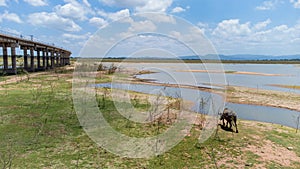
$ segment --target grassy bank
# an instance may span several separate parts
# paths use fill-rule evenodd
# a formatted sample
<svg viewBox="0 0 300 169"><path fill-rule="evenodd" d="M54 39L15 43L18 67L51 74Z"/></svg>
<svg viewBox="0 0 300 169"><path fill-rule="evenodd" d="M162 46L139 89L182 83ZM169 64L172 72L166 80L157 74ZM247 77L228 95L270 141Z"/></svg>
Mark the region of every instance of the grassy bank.
<svg viewBox="0 0 300 169"><path fill-rule="evenodd" d="M192 128L191 133L172 149L164 154L147 159L132 159L117 156L100 147L89 138L80 125L73 107L71 89L72 71L61 68L53 71L30 75L8 83L1 83L0 90L1 103L0 108L0 168L7 168L130 168L253 168L263 167L268 168L300 168L300 135L293 129L278 125L238 120L239 134L233 133L221 129L204 143L198 143L198 138L202 131L196 125ZM99 89L98 102L99 108L113 128L127 135L137 137L143 137L157 134L157 125L160 125L161 132L168 128L169 124L140 124L129 121L118 113L110 97L104 97L103 91L108 89ZM148 109L148 104L139 93L132 93L138 97L133 101L136 108L142 111ZM96 82L109 82L112 75L101 74Z"/></svg>

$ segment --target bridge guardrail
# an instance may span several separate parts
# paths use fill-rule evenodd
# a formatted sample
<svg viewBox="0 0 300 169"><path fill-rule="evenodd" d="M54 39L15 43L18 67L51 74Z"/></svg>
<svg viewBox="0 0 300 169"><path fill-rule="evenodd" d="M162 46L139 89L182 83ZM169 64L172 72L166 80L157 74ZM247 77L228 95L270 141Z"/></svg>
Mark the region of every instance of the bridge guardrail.
<svg viewBox="0 0 300 169"><path fill-rule="evenodd" d="M55 43L51 43L40 40L36 38L35 39L33 35L27 35L19 34L15 33L0 29L0 33L5 34L3 35L8 35L13 37L20 38L22 39L31 41L36 42L42 43L47 45L56 47L66 50L68 50L64 48L59 46L56 46Z"/></svg>

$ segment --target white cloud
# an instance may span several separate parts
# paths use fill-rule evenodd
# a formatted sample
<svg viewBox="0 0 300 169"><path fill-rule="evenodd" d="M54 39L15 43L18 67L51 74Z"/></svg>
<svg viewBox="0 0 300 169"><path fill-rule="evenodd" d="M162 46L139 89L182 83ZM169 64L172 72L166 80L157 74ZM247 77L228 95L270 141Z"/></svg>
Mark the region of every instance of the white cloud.
<svg viewBox="0 0 300 169"><path fill-rule="evenodd" d="M287 25L279 25L281 26L277 26L273 28L273 30L280 31L284 31L289 29Z"/></svg>
<svg viewBox="0 0 300 169"><path fill-rule="evenodd" d="M64 33L63 36L65 39L66 41L66 39L71 40L87 40L91 35L92 34L88 32L88 33L81 35L66 33Z"/></svg>
<svg viewBox="0 0 300 169"><path fill-rule="evenodd" d="M213 31L212 34L213 35L221 37L230 39L234 37L241 36L246 36L250 34L251 33L250 24L249 22L242 24L240 24L238 19L231 19L229 20L224 20L220 23L217 26Z"/></svg>
<svg viewBox="0 0 300 169"><path fill-rule="evenodd" d="M225 20L219 23L216 28L212 29L210 33L211 39L220 53L226 54L239 53L266 54L270 54L277 55L290 53L292 51L299 51L299 47L300 43L299 39L300 35L300 23L293 26L284 25L279 25L272 27L268 26L271 22L270 18L261 22L251 24L250 22L242 23L237 19L232 19L230 20Z"/></svg>
<svg viewBox="0 0 300 169"><path fill-rule="evenodd" d="M55 6L55 11L58 15L69 18L83 20L87 20L87 15L91 13L93 13L93 12L89 7L90 5L87 0L83 1L84 5L75 0L65 0L66 4L64 5L59 5Z"/></svg>
<svg viewBox="0 0 300 169"><path fill-rule="evenodd" d="M130 21L129 19L127 23L130 23L130 25L126 31L122 32L118 35L118 38L126 38L142 32L154 32L157 28L157 27L153 22L149 20L139 21L135 21L131 19ZM124 21L123 23L125 23Z"/></svg>
<svg viewBox="0 0 300 169"><path fill-rule="evenodd" d="M170 15L160 14L152 15L148 13L143 14L145 15L141 14L140 16L142 16L153 22L158 23L169 23L176 24L176 19L172 16L171 15L169 16Z"/></svg>
<svg viewBox="0 0 300 169"><path fill-rule="evenodd" d="M269 20L268 18L267 20L262 22L258 22L258 23L254 25L254 29L256 30L260 30L266 28L268 24L269 25L271 22L270 18Z"/></svg>
<svg viewBox="0 0 300 169"><path fill-rule="evenodd" d="M18 23L22 23L22 21L18 15L14 13L9 13L8 11L4 11L4 13L2 14L0 14L0 22L2 22L4 20L10 21Z"/></svg>
<svg viewBox="0 0 300 169"><path fill-rule="evenodd" d="M0 0L0 6L8 7L7 6L9 5L7 3L12 1L8 0ZM17 3L18 3L18 0L13 0Z"/></svg>
<svg viewBox="0 0 300 169"><path fill-rule="evenodd" d="M255 9L258 10L272 10L276 8L277 4L282 3L284 3L280 0L270 0L268 1L264 1L262 4L262 5L256 7Z"/></svg>
<svg viewBox="0 0 300 169"><path fill-rule="evenodd" d="M84 6L91 7L91 4L87 1L89 0L83 0L83 3L86 5Z"/></svg>
<svg viewBox="0 0 300 169"><path fill-rule="evenodd" d="M131 23L131 28L130 26L128 30L131 32L142 32L140 31L147 32L151 32L155 31L157 27L156 26L154 23L148 20L144 20L144 21L135 22Z"/></svg>
<svg viewBox="0 0 300 169"><path fill-rule="evenodd" d="M163 0L165 1L159 0L147 0L145 4L146 5L141 6L138 6L135 8L137 12L164 12L168 9L167 8L171 6L173 2L173 0Z"/></svg>
<svg viewBox="0 0 300 169"><path fill-rule="evenodd" d="M114 21L115 20L117 20L121 18L128 17L130 14L129 9L124 9L119 11L118 11L114 13L107 12L109 13L102 11L98 11L98 14L103 17Z"/></svg>
<svg viewBox="0 0 300 169"><path fill-rule="evenodd" d="M208 28L209 27L207 23L199 22L198 21L197 26L199 26L201 28Z"/></svg>
<svg viewBox="0 0 300 169"><path fill-rule="evenodd" d="M187 10L181 7L176 7L172 9L171 13L180 13L185 11Z"/></svg>
<svg viewBox="0 0 300 169"><path fill-rule="evenodd" d="M89 22L90 23L98 27L101 27L107 24L107 20L106 22L103 18L96 17L94 17L90 19Z"/></svg>
<svg viewBox="0 0 300 169"><path fill-rule="evenodd" d="M47 0L25 0L23 1L33 6L47 6L48 4Z"/></svg>
<svg viewBox="0 0 300 169"><path fill-rule="evenodd" d="M6 2L7 0L0 0L0 6L7 6L7 3Z"/></svg>
<svg viewBox="0 0 300 169"><path fill-rule="evenodd" d="M300 0L291 0L289 1L293 4L294 8L300 8Z"/></svg>
<svg viewBox="0 0 300 169"><path fill-rule="evenodd" d="M126 8L131 8L138 12L164 12L172 5L173 1L174 0L99 0L102 2L107 5L112 6L116 6Z"/></svg>
<svg viewBox="0 0 300 169"><path fill-rule="evenodd" d="M208 24L206 23L198 22L197 25L201 31L203 35L204 34L206 33L204 32L211 31Z"/></svg>
<svg viewBox="0 0 300 169"><path fill-rule="evenodd" d="M74 32L82 30L80 29L82 28L73 21L73 20L65 18L59 16L55 13L54 12L50 13L45 12L41 12L39 13L34 13L29 15L28 18L28 22L33 25L35 26L52 27L50 28L60 29L66 31Z"/></svg>
<svg viewBox="0 0 300 169"><path fill-rule="evenodd" d="M99 0L102 2L107 5L111 6L126 7L126 8L129 7L133 7L143 5L145 4L145 0Z"/></svg>
<svg viewBox="0 0 300 169"><path fill-rule="evenodd" d="M21 35L22 33L21 32L14 29L13 29L6 27L1 27L0 25L0 29L4 31L5 32L11 33L15 35Z"/></svg>

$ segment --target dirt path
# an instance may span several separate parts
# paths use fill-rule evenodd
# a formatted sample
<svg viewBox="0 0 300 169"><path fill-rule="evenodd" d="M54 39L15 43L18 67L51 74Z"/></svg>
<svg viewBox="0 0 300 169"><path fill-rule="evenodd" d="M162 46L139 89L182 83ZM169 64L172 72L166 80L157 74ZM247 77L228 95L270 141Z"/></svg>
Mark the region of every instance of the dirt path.
<svg viewBox="0 0 300 169"><path fill-rule="evenodd" d="M28 74L18 75L8 76L6 80L0 82L0 85L10 84L12 83L16 83L30 78L38 76L43 74L47 74L49 72L35 72L37 73L32 73Z"/></svg>

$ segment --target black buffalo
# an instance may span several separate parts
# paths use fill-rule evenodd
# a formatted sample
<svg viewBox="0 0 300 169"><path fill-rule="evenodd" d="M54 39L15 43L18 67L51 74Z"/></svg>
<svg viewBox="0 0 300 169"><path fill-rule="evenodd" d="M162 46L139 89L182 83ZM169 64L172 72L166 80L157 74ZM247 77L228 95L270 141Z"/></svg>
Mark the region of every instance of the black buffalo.
<svg viewBox="0 0 300 169"><path fill-rule="evenodd" d="M233 124L236 128L236 133L238 133L238 130L236 122L237 120L237 116L235 112L234 111L227 108L226 107L221 115L220 120L224 121L223 122L223 126L225 126L225 124L224 120L226 120L227 121L226 126L228 129L228 124L230 125L229 127L231 130Z"/></svg>

